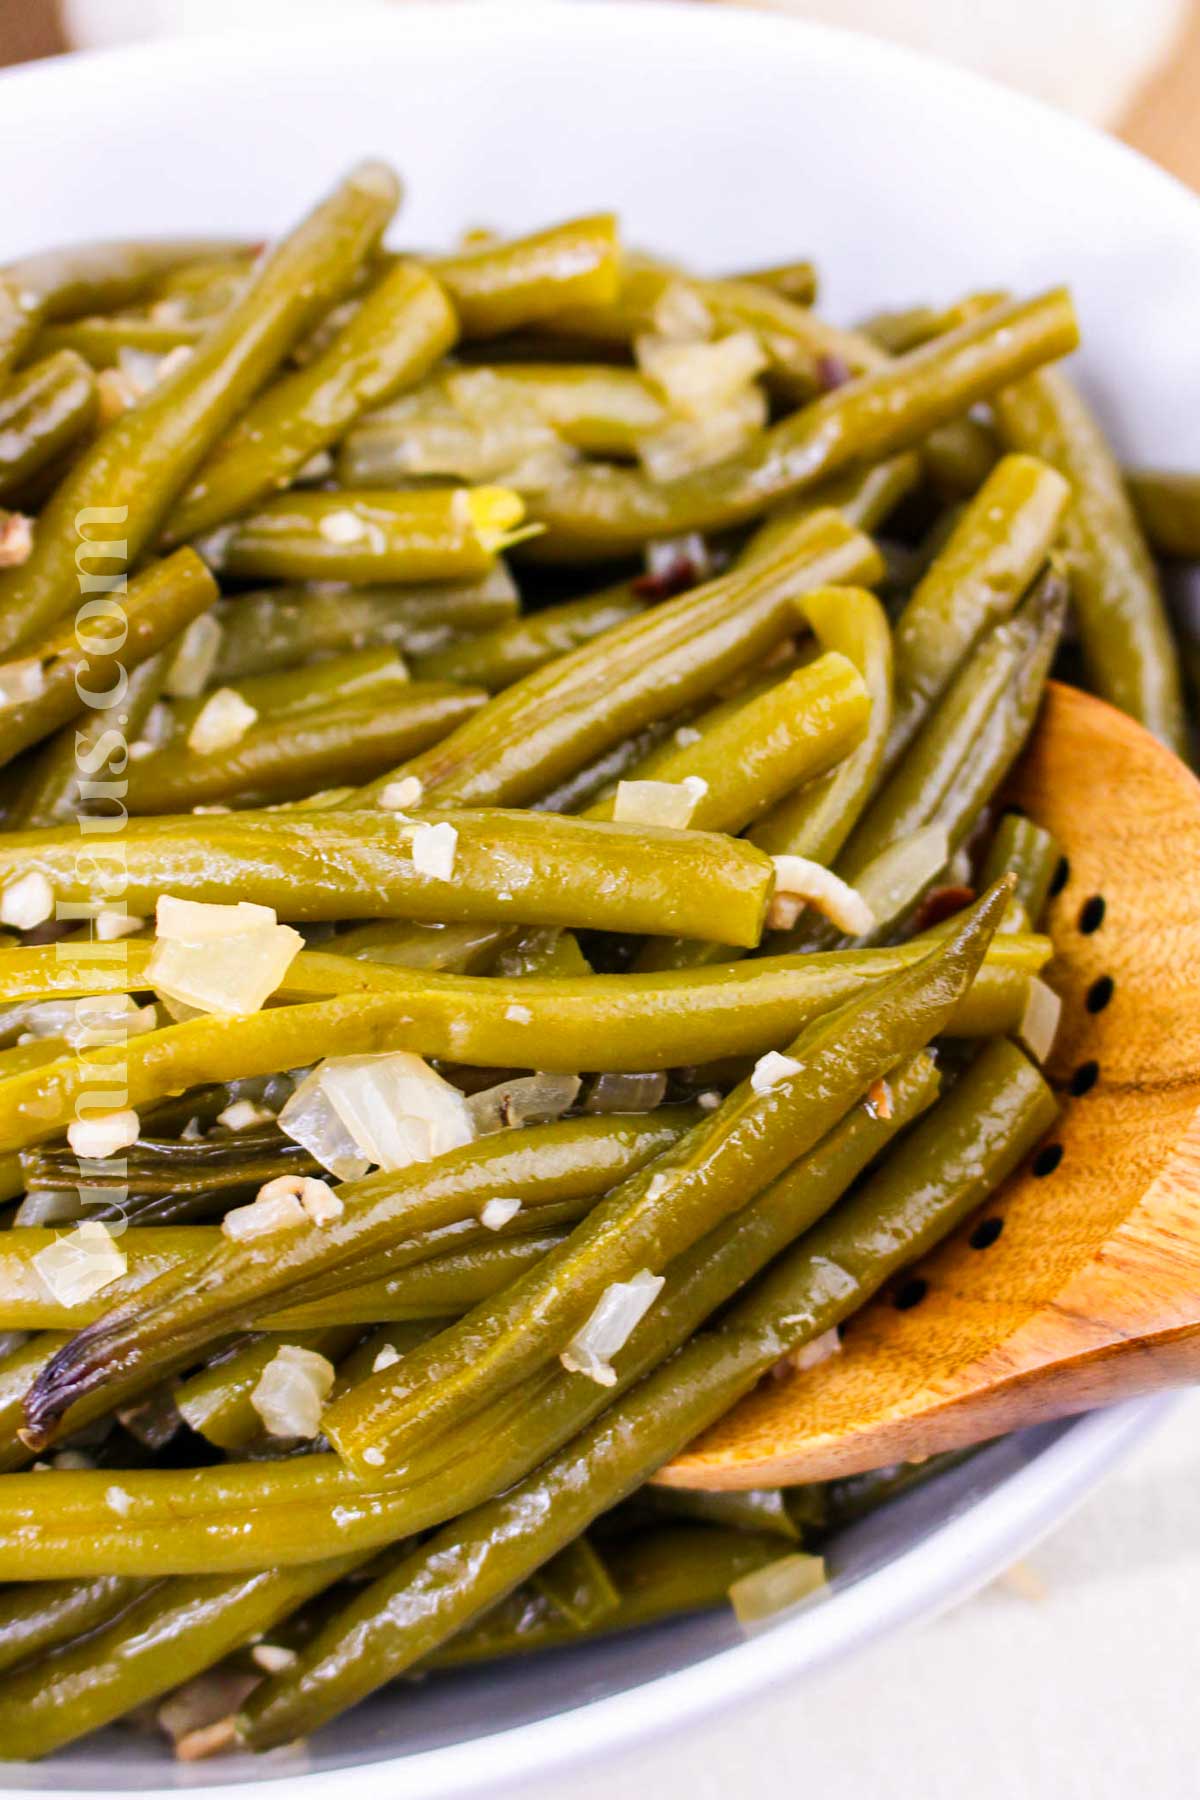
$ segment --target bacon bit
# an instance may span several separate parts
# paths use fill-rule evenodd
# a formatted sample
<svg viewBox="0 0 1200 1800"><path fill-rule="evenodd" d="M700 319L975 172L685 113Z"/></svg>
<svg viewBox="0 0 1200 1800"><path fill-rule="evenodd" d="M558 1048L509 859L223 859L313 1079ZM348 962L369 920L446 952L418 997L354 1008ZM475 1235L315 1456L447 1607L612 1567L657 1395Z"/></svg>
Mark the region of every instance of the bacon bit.
<svg viewBox="0 0 1200 1800"><path fill-rule="evenodd" d="M867 1092L866 1101L867 1108L878 1120L890 1120L894 1113L892 1093L888 1082L882 1077L873 1082Z"/></svg>
<svg viewBox="0 0 1200 1800"><path fill-rule="evenodd" d="M975 888L963 885L947 885L931 889L919 906L913 918L912 929L914 933L919 933L939 924L973 903L976 897Z"/></svg>
<svg viewBox="0 0 1200 1800"><path fill-rule="evenodd" d="M637 597L658 601L670 599L694 587L701 580L701 573L691 559L685 556L679 556L664 570L635 577L630 584L631 590Z"/></svg>
<svg viewBox="0 0 1200 1800"><path fill-rule="evenodd" d="M815 374L818 387L822 393L828 393L850 382L853 378L853 372L845 358L840 354L833 352L822 352L815 360Z"/></svg>

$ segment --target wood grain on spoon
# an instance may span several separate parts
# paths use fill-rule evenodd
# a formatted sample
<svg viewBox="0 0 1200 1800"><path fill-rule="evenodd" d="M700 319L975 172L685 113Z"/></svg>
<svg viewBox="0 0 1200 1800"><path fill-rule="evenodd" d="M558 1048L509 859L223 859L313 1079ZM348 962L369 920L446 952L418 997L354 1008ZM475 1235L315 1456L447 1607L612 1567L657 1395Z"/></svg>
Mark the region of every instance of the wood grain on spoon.
<svg viewBox="0 0 1200 1800"><path fill-rule="evenodd" d="M919 1458L1029 1424L1200 1377L1200 782L1140 727L1090 695L1052 683L1034 741L1010 789L1010 798L1054 832L1069 857L1069 877L1048 913L1057 952L1049 976L1065 1003L1050 1073L1065 1108L1054 1133L1028 1166L938 1252L881 1295L848 1326L841 1354L809 1371L765 1383L661 1474L664 1483L700 1487L750 1487L807 1481Z"/></svg>

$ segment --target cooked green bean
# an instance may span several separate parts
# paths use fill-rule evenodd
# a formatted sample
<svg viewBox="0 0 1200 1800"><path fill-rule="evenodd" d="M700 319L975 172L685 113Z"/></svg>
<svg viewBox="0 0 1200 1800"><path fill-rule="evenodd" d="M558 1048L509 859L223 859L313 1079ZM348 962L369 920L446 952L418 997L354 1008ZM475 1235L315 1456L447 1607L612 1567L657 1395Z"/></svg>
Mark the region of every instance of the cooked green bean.
<svg viewBox="0 0 1200 1800"><path fill-rule="evenodd" d="M958 935L906 970L809 1025L790 1046L785 1079L765 1089L753 1076L664 1158L653 1173L632 1174L574 1230L562 1248L494 1304L486 1305L328 1409L323 1424L331 1443L365 1480L377 1468L397 1469L411 1452L514 1386L567 1346L607 1288L645 1268L654 1273L771 1182L836 1124L872 1083L938 1033L972 982L1008 897L1009 887L1000 885L977 907Z"/></svg>
<svg viewBox="0 0 1200 1800"><path fill-rule="evenodd" d="M1068 479L1072 496L1062 526L1065 559L1071 580L1075 615L1089 678L1103 697L1138 719L1180 755L1186 751L1186 730L1177 657L1155 571L1115 459L1094 416L1073 384L1058 370L1044 370L996 396L997 420L1003 437L1013 447L1041 457Z"/></svg>
<svg viewBox="0 0 1200 1800"><path fill-rule="evenodd" d="M111 311L139 300L170 272L236 254L246 248L235 239L166 238L106 240L73 244L29 255L5 266L4 277L28 296L28 310L47 320L72 319L90 311Z"/></svg>
<svg viewBox="0 0 1200 1800"><path fill-rule="evenodd" d="M20 791L5 822L8 828L33 828L53 825L86 812L84 781L118 782L129 765L127 745L137 740L161 694L170 659L171 646L130 669L120 706L124 721L121 733L105 738L108 727L106 711L100 710L71 720L46 742L27 771L23 769Z"/></svg>
<svg viewBox="0 0 1200 1800"><path fill-rule="evenodd" d="M357 584L471 579L485 575L498 552L512 541L524 511L516 493L500 487L448 488L397 492L381 489L328 493L294 491L263 502L254 511L205 542L206 556L220 572L239 579L297 581L346 581Z"/></svg>
<svg viewBox="0 0 1200 1800"><path fill-rule="evenodd" d="M163 537L170 544L190 539L239 514L289 480L316 454L337 440L358 413L423 377L453 343L457 332L455 316L442 288L430 275L416 266L400 265L383 275L321 355L276 383L252 404L202 465L168 517Z"/></svg>
<svg viewBox="0 0 1200 1800"><path fill-rule="evenodd" d="M817 298L818 284L817 270L810 260L801 260L796 262L772 265L740 271L733 278L740 282L749 282L781 294L800 306L811 306Z"/></svg>
<svg viewBox="0 0 1200 1800"><path fill-rule="evenodd" d="M260 1750L312 1729L432 1652L499 1600L714 1421L782 1356L836 1324L871 1295L889 1275L942 1237L1014 1168L1055 1115L1054 1097L1036 1070L1012 1046L1002 1041L989 1047L948 1097L851 1201L815 1228L711 1332L704 1332L519 1485L447 1525L336 1614L290 1666L251 1695L237 1722L240 1741Z"/></svg>
<svg viewBox="0 0 1200 1800"><path fill-rule="evenodd" d="M395 648L382 643L378 647L353 649L343 654L326 657L315 663L244 676L234 684L219 682L220 686L234 685L239 698L261 715L276 721L316 710L332 702L364 699L367 695L385 697L384 691L405 685L409 678L406 664ZM187 733L211 698L211 690L192 698L174 698L165 725L163 741Z"/></svg>
<svg viewBox="0 0 1200 1800"><path fill-rule="evenodd" d="M895 714L888 739L883 772L892 771L985 632L1011 614L1045 560L1060 526L1070 494L1066 481L1053 469L1029 456L1011 455L1003 459L962 514L949 537L897 620L895 631Z"/></svg>
<svg viewBox="0 0 1200 1800"><path fill-rule="evenodd" d="M556 815L478 808L450 814L423 811L416 821L381 810L349 812L260 811L200 818L185 814L129 821L123 834L126 904L134 913L151 914L162 892L209 902L252 900L297 921L362 917L565 926L706 937L747 947L758 942L775 878L771 859L753 845L718 833L562 818ZM0 836L0 890L19 874L42 873L60 901L89 898L88 870L79 866L77 833L65 827ZM423 833L438 831L436 868L426 866Z"/></svg>
<svg viewBox="0 0 1200 1800"><path fill-rule="evenodd" d="M8 1675L0 1701L0 1757L11 1759L38 1758L156 1698L193 1677L269 1629L307 1599L348 1574L361 1559L347 1555L297 1568L234 1577L202 1576L151 1588L114 1620L79 1643L66 1644L47 1657Z"/></svg>
<svg viewBox="0 0 1200 1800"><path fill-rule="evenodd" d="M27 668L35 671L32 698L11 701L0 710L0 761L7 761L77 717L85 704L103 713L121 705L128 688L128 670L154 656L213 602L217 589L211 574L195 552L185 548L142 570L119 601L109 596L87 602L79 615L23 648L22 656L0 667L0 676Z"/></svg>
<svg viewBox="0 0 1200 1800"><path fill-rule="evenodd" d="M1154 470L1133 470L1126 473L1125 480L1139 524L1154 550L1160 555L1192 561L1200 560L1200 475Z"/></svg>
<svg viewBox="0 0 1200 1800"><path fill-rule="evenodd" d="M216 1446L227 1451L242 1449L264 1435L264 1421L252 1404L252 1396L267 1366L273 1361L285 1339L266 1334L213 1359L205 1368L180 1385L175 1394L175 1403L186 1424ZM335 1326L312 1332L294 1334L287 1342L335 1361L354 1346L360 1334L355 1326Z"/></svg>
<svg viewBox="0 0 1200 1800"><path fill-rule="evenodd" d="M586 1536L580 1536L542 1566L532 1578L535 1589L578 1634L590 1632L618 1610L619 1595L600 1555Z"/></svg>
<svg viewBox="0 0 1200 1800"><path fill-rule="evenodd" d="M1078 333L1069 298L1061 289L1029 302L1004 304L907 355L858 377L769 428L751 451L713 468L657 485L627 470L599 469L568 476L539 498L533 513L548 529L533 548L539 557L569 561L621 554L653 538L725 528L754 518L778 500L809 489L857 461L876 460L906 449L983 397L1075 347Z"/></svg>
<svg viewBox="0 0 1200 1800"><path fill-rule="evenodd" d="M108 1576L82 1581L46 1582L8 1588L0 1597L0 1670L7 1672L17 1666L29 1663L66 1642L82 1638L121 1613L150 1586L150 1581L131 1577Z"/></svg>
<svg viewBox="0 0 1200 1800"><path fill-rule="evenodd" d="M777 554L752 567L740 568L629 621L517 682L436 748L394 772L421 780L425 802L446 806L517 805L529 803L644 726L710 695L720 682L774 648L794 627L794 600L806 591L841 580L870 580L881 566L873 545L832 511L823 511L800 523ZM355 804L374 802L387 783L379 780L356 797Z"/></svg>
<svg viewBox="0 0 1200 1800"><path fill-rule="evenodd" d="M569 222L524 238L491 243L450 256L427 259L427 263L452 297L465 337L492 337L553 316L572 306L607 305L615 296L619 278L619 248L615 218L610 214L598 214Z"/></svg>
<svg viewBox="0 0 1200 1800"><path fill-rule="evenodd" d="M980 873L981 885L986 886L1008 872L1016 878L1015 899L1023 908L1027 918L1036 929L1042 917L1056 870L1061 859L1061 849L1052 834L1020 813L1008 810L1000 820Z"/></svg>
<svg viewBox="0 0 1200 1800"><path fill-rule="evenodd" d="M457 632L484 631L512 619L517 607L516 589L502 564L498 563L479 581L356 591L334 584L305 588L277 587L223 601L216 612L223 632L211 678L218 683L234 682L341 652L391 645L415 655L444 645Z"/></svg>
<svg viewBox="0 0 1200 1800"><path fill-rule="evenodd" d="M65 350L31 365L0 388L0 503L21 496L31 479L88 431L96 414L96 385L89 367L75 354Z"/></svg>
<svg viewBox="0 0 1200 1800"><path fill-rule="evenodd" d="M475 683L494 693L645 612L646 605L626 583L611 589L505 622L488 631L413 658L414 668L422 679Z"/></svg>
<svg viewBox="0 0 1200 1800"><path fill-rule="evenodd" d="M163 357L178 349L192 349L204 340L214 321L204 316L167 320L136 313L115 313L74 319L63 323L47 325L38 335L35 346L43 355L58 355L69 352L80 357L96 372L120 367L127 353L143 356Z"/></svg>
<svg viewBox="0 0 1200 1800"><path fill-rule="evenodd" d="M806 1158L670 1265L658 1300L615 1357L616 1385L607 1389L554 1363L526 1390L472 1418L388 1489L364 1487L337 1457L324 1454L282 1464L235 1464L185 1472L131 1471L121 1478L130 1502L117 1529L106 1496L110 1477L92 1472L52 1472L52 1487L18 1480L0 1485L0 1575L21 1544L26 1578L32 1565L41 1575L119 1573L130 1567L158 1573L253 1567L256 1560L305 1561L334 1528L345 1549L367 1549L442 1522L517 1481L684 1344L701 1324L832 1206L879 1151L934 1101L939 1079L931 1058L923 1055L889 1076L894 1112L887 1120L858 1105Z"/></svg>
<svg viewBox="0 0 1200 1800"><path fill-rule="evenodd" d="M487 697L481 689L435 680L366 688L360 697L337 700L281 717L266 717L252 724L229 747L198 751L184 734L130 768L126 805L133 814L184 812L199 804L233 800L242 805L263 805L301 798L321 788L361 783L436 742L479 709Z"/></svg>
<svg viewBox="0 0 1200 1800"><path fill-rule="evenodd" d="M76 553L94 544L89 560L116 564L103 573L121 572L151 542L171 502L203 458L307 326L345 290L387 223L399 193L394 176L381 164L364 164L264 260L241 298L194 349L186 364L147 394L140 404L113 421L78 460L40 515L32 553L25 563L0 575L0 652L9 650L63 613L80 590ZM89 537L89 528L107 524L107 536Z"/></svg>

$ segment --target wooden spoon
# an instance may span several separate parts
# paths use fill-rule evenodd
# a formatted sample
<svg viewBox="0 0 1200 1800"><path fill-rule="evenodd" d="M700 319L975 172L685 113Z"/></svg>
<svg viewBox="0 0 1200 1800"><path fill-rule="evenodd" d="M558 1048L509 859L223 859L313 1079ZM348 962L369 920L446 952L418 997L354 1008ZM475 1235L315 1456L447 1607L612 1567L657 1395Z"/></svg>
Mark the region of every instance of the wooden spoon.
<svg viewBox="0 0 1200 1800"><path fill-rule="evenodd" d="M1048 914L1056 955L1047 976L1064 1000L1062 1023L1048 1070L1064 1109L1048 1141L975 1219L878 1297L846 1329L842 1353L811 1370L766 1382L661 1473L668 1485L739 1489L823 1479L958 1448L1026 1425L1200 1378L1200 782L1137 723L1077 689L1052 684L1033 742L1010 788L1009 798L1053 832L1065 850L1070 871Z"/></svg>

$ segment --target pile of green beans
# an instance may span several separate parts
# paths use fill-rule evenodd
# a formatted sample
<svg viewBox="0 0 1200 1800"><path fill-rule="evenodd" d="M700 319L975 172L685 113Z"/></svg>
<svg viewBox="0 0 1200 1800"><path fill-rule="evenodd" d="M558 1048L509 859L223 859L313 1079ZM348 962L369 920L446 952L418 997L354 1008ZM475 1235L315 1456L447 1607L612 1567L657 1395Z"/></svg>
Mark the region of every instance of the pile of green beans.
<svg viewBox="0 0 1200 1800"><path fill-rule="evenodd" d="M385 246L401 183L376 162L350 174L278 242L115 240L32 255L0 269L0 1512L0 1758L31 1759L157 1706L181 1757L291 1742L398 1676L549 1650L722 1601L777 1563L803 1593L829 1535L915 1478L908 1471L819 1487L694 1495L646 1484L766 1374L796 1380L794 1354L835 1328L998 1192L1054 1123L1056 1101L1028 1045L1054 946L1040 928L1062 852L1046 830L1003 805L1072 609L1087 679L1179 750L1188 740L1177 657L1152 555L1200 561L1200 481L1118 466L1082 398L1055 366L1079 337L1068 293L930 295L851 328L821 316L810 262L704 277L630 251L609 213L434 253ZM265 997L192 1004L162 961L247 972L281 924L295 933ZM195 941L168 947L163 898L198 905Z"/></svg>

